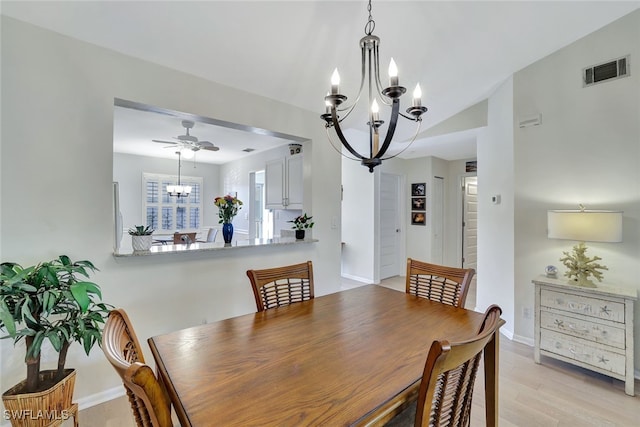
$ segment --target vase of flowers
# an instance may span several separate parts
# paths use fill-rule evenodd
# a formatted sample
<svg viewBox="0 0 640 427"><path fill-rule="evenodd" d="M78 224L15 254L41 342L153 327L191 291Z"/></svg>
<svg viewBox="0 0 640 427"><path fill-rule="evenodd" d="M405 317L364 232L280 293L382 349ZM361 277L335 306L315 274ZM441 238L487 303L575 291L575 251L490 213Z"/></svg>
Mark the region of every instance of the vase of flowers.
<svg viewBox="0 0 640 427"><path fill-rule="evenodd" d="M222 197L217 197L214 199L214 203L219 209L218 216L219 214L219 223L223 225L222 231L225 244L230 244L233 236L233 226L232 221L237 213L242 207L243 203L236 197L229 195Z"/></svg>
<svg viewBox="0 0 640 427"><path fill-rule="evenodd" d="M293 223L292 228L296 230L296 240L304 240L306 232L305 234L306 229L309 229L313 227L314 223L312 220L312 216L308 216L305 212L304 214L297 217L293 220L287 222Z"/></svg>

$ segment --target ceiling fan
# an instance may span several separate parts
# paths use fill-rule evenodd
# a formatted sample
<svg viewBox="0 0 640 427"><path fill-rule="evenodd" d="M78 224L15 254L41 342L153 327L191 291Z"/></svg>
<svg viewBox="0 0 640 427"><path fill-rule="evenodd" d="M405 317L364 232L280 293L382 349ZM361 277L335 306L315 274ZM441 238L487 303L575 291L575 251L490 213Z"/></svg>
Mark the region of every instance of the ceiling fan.
<svg viewBox="0 0 640 427"><path fill-rule="evenodd" d="M195 122L188 120L182 120L182 125L186 130L185 134L174 137L172 137L178 141L151 140L154 142L166 144L177 145L183 148L189 149L195 152L201 150L218 151L219 147L215 146L212 142L206 141L199 141L197 137L190 135L190 129L194 128Z"/></svg>

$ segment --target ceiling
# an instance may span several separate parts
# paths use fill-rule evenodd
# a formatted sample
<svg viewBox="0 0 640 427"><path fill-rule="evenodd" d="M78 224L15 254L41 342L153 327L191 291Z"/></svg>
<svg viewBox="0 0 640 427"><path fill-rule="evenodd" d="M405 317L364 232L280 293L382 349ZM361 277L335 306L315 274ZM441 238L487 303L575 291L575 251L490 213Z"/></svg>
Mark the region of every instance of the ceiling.
<svg viewBox="0 0 640 427"><path fill-rule="evenodd" d="M323 98L329 88L331 73L336 66L340 71L342 92L351 97L355 96L360 80L360 43L367 17L366 1L303 1L135 1L66 1L1 1L1 13L76 38L226 85L291 104L320 114L324 112ZM418 81L423 89L423 104L429 108L422 125L422 133L432 126L485 99L513 73L640 7L640 1L466 1L372 1L372 16L376 24L374 34L380 37L381 77L386 78L386 67L392 55L398 65L400 81L411 92ZM149 140L168 139L184 133L178 117L169 115L140 119L141 111L117 112L116 150L172 152ZM475 157L475 131L426 138L421 135L401 157L435 156L450 160ZM198 152L199 161L222 163L226 151L260 144L255 133L243 133L241 143L226 129L197 122L191 134L222 147L218 152ZM412 123L399 129L400 139L408 139L415 129ZM351 132L357 134L363 120L355 114ZM271 137L266 145L289 142Z"/></svg>

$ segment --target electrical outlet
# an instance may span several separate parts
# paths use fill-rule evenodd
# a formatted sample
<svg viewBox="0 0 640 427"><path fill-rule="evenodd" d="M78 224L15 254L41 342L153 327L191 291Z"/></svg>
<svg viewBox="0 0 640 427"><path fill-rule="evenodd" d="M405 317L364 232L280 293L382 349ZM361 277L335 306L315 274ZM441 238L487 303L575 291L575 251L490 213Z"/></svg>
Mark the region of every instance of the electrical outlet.
<svg viewBox="0 0 640 427"><path fill-rule="evenodd" d="M532 311L530 307L523 307L522 312L522 317L525 319L531 319L532 317Z"/></svg>

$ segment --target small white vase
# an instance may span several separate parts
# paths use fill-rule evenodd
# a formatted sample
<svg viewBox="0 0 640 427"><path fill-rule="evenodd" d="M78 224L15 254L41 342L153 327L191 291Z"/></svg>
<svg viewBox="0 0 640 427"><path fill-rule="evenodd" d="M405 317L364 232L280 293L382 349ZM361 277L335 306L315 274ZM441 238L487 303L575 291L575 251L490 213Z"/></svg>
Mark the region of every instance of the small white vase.
<svg viewBox="0 0 640 427"><path fill-rule="evenodd" d="M134 251L146 251L150 250L152 243L152 235L142 235L140 236L136 235L132 235L132 246Z"/></svg>

